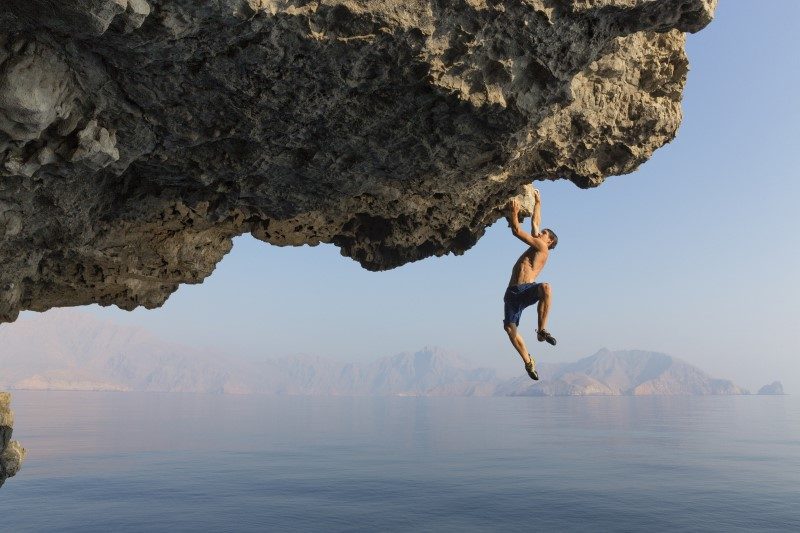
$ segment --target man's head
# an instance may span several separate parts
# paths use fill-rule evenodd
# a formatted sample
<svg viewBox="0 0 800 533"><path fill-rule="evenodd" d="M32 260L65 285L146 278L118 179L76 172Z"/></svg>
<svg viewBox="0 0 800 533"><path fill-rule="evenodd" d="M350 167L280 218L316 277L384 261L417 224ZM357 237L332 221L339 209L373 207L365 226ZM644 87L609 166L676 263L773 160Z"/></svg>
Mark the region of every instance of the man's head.
<svg viewBox="0 0 800 533"><path fill-rule="evenodd" d="M541 230L542 235L548 245L548 249L554 249L558 243L558 239L555 233L550 229L546 228Z"/></svg>

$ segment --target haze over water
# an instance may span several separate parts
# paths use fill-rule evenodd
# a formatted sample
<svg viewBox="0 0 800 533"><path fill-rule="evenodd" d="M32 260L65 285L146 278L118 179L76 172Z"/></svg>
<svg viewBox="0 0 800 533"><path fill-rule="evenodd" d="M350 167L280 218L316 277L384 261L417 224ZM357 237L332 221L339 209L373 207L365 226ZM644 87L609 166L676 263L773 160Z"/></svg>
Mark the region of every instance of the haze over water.
<svg viewBox="0 0 800 533"><path fill-rule="evenodd" d="M590 526L596 530L799 530L800 526L800 403L796 397L408 398L288 397L17 391L14 397L18 423L15 435L31 451L22 474L8 482L0 500L0 515L9 531L56 530L107 531L270 530L456 530L573 530Z"/></svg>

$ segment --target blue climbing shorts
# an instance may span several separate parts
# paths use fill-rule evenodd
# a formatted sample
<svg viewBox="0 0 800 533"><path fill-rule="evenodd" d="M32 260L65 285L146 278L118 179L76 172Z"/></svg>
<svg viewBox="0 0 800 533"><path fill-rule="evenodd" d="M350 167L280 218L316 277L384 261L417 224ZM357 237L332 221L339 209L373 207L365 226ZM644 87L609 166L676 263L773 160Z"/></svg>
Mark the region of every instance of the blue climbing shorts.
<svg viewBox="0 0 800 533"><path fill-rule="evenodd" d="M536 303L540 300L540 289L541 283L528 283L508 287L504 296L504 326L508 326L511 322L518 326L521 317L522 311L526 308Z"/></svg>

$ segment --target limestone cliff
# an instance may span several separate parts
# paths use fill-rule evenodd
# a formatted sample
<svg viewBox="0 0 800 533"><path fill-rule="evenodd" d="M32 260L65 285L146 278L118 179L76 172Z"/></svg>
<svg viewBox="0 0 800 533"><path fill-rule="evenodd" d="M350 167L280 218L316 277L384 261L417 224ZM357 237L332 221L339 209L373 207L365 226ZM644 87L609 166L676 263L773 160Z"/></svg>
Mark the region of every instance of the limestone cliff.
<svg viewBox="0 0 800 533"><path fill-rule="evenodd" d="M127 308L160 306L180 283L200 283L230 249L232 237L248 232L266 242L279 245L333 243L368 269L387 269L425 257L466 251L501 214L501 206L533 180L565 178L584 188L599 185L606 176L631 172L674 136L681 120L680 100L688 69L683 33L698 31L711 21L716 0L208 0L8 0L0 13L0 321L14 320L20 310L97 303Z"/></svg>
<svg viewBox="0 0 800 533"><path fill-rule="evenodd" d="M18 471L25 457L26 452L17 441L11 441L13 426L13 414L10 409L11 395L5 392L0 392L0 486L2 486L7 478L14 476Z"/></svg>

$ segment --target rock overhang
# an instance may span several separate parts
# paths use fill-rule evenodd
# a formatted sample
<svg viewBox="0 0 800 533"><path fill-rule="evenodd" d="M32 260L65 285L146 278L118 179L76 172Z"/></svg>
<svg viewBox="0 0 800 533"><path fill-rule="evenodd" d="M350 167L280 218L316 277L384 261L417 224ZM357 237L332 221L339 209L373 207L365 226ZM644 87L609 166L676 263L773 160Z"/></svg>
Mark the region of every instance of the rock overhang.
<svg viewBox="0 0 800 533"><path fill-rule="evenodd" d="M65 0L57 5L43 0L14 0L0 17L0 321L14 320L20 310L96 303L130 308L160 306L181 283L200 283L230 249L232 237L247 233L275 245L332 243L370 270L388 269L429 256L465 252L499 216L507 200L536 180L568 179L581 187L596 187L608 176L631 172L674 136L681 121L680 102L688 68L683 33L701 30L712 18L716 0L529 0L525 1L257 0Z"/></svg>

